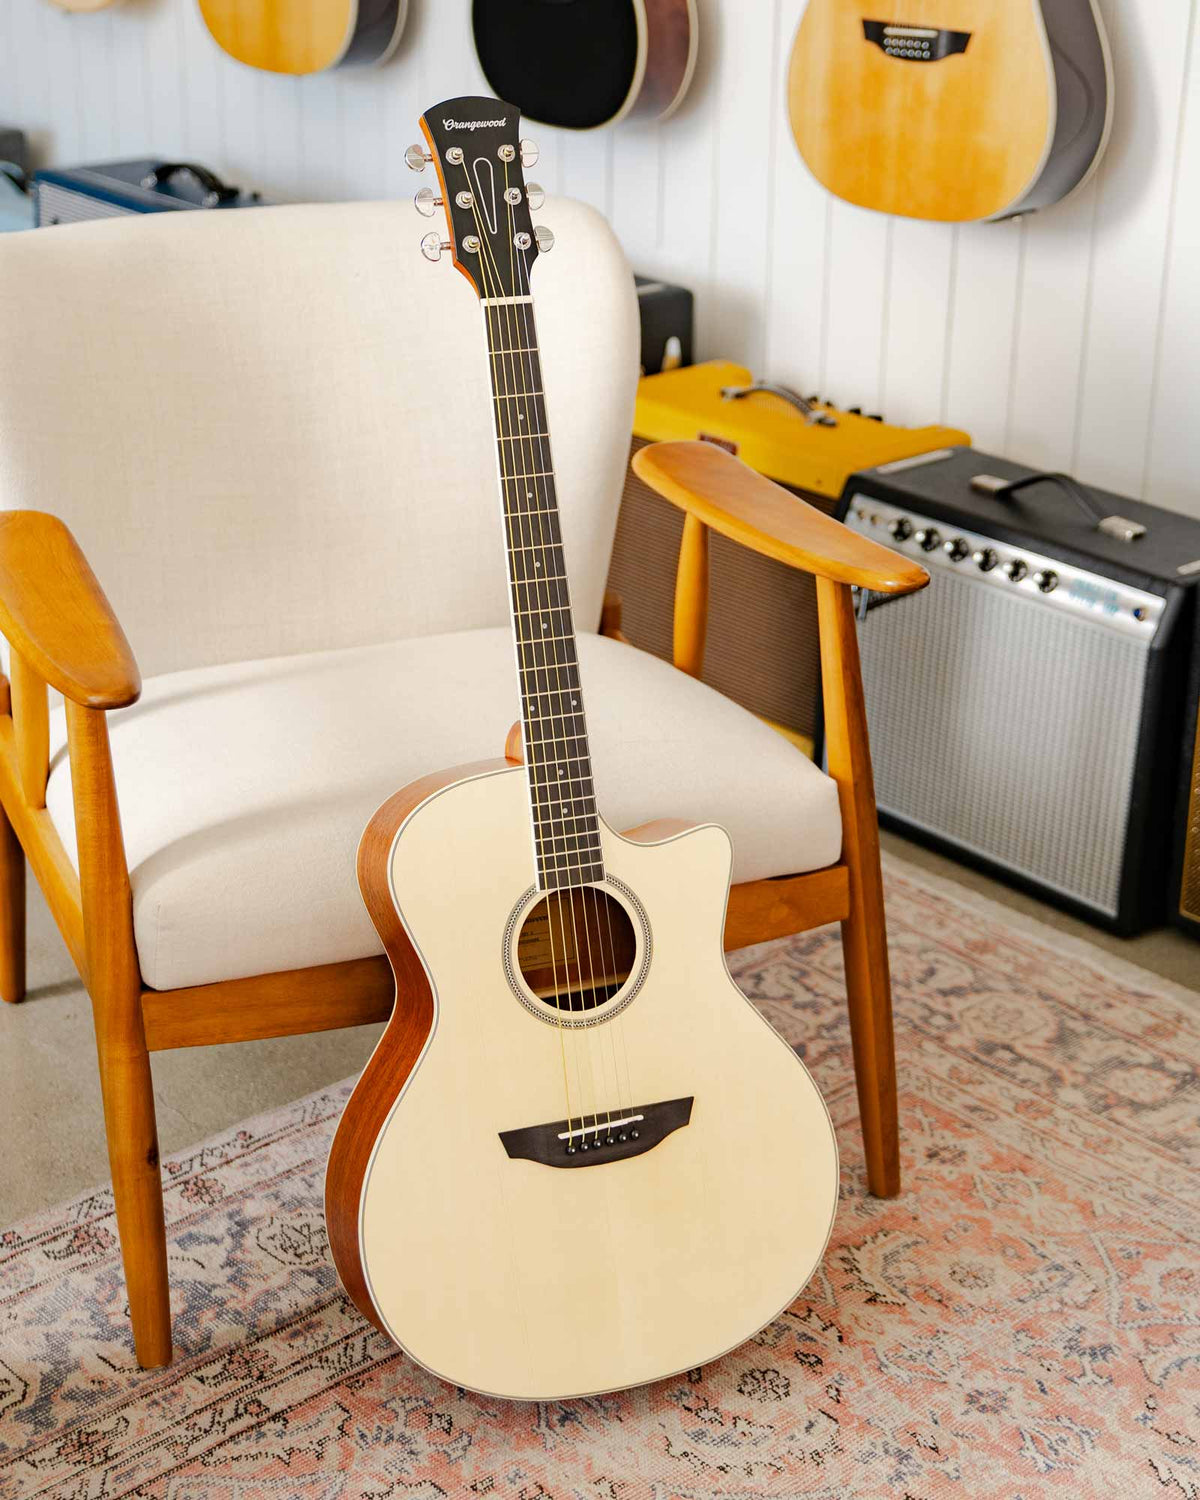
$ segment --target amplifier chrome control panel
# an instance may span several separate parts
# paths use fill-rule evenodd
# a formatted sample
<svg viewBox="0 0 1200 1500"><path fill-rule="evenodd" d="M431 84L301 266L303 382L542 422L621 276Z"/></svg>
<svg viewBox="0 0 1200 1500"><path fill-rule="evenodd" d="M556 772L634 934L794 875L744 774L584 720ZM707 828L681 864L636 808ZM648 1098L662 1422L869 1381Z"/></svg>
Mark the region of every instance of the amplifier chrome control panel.
<svg viewBox="0 0 1200 1500"><path fill-rule="evenodd" d="M939 573L949 573L1097 624L1148 643L1153 639L1166 606L1163 598L1025 548L1012 547L998 540L947 525L865 496L854 496L846 513L845 525L921 562L936 579Z"/></svg>

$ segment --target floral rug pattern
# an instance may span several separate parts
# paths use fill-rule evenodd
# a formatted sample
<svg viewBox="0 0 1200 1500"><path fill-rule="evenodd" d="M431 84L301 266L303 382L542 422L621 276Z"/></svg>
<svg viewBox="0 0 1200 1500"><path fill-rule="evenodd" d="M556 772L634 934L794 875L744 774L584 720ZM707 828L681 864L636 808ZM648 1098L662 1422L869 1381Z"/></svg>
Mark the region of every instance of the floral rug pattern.
<svg viewBox="0 0 1200 1500"><path fill-rule="evenodd" d="M165 1163L177 1358L170 1370L138 1372L132 1356L110 1193L103 1188L0 1233L0 1496L257 1500L282 1496L521 1500L738 1500L761 1496L926 1500L1039 1500L1049 1496L1200 1497L1200 999L893 861L888 876L905 1170L904 1195L886 1204L866 1195L836 928L734 954L737 980L805 1059L830 1104L842 1154L842 1204L824 1265L795 1305L751 1342L714 1365L639 1391L576 1402L515 1405L462 1393L418 1369L361 1319L341 1293L327 1253L321 1204L325 1154L347 1084L256 1119Z"/></svg>

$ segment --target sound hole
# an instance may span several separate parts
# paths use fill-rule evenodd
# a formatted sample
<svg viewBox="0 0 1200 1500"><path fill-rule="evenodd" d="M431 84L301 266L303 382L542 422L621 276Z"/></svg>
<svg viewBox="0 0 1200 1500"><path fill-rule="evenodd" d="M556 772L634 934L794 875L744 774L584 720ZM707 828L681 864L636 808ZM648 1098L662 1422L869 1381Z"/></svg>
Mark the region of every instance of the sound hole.
<svg viewBox="0 0 1200 1500"><path fill-rule="evenodd" d="M636 931L626 908L606 890L591 886L548 893L534 904L523 921L517 940L517 964L528 989L548 1006L563 1011L588 1011L602 1005L618 993L630 976L636 955Z"/></svg>

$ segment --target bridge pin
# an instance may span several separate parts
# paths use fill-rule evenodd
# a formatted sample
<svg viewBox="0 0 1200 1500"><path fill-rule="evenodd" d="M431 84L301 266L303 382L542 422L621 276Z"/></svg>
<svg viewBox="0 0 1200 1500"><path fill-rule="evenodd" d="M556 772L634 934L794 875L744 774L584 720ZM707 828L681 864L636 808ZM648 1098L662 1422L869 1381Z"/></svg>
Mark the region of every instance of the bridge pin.
<svg viewBox="0 0 1200 1500"><path fill-rule="evenodd" d="M576 1153L576 1148L573 1146L568 1146L566 1149L566 1154L571 1155Z"/></svg>
<svg viewBox="0 0 1200 1500"><path fill-rule="evenodd" d="M621 1133L618 1137L619 1142L624 1142L628 1139L625 1133Z"/></svg>
<svg viewBox="0 0 1200 1500"><path fill-rule="evenodd" d="M636 1130L630 1130L630 1138L635 1140L639 1138L639 1132Z"/></svg>

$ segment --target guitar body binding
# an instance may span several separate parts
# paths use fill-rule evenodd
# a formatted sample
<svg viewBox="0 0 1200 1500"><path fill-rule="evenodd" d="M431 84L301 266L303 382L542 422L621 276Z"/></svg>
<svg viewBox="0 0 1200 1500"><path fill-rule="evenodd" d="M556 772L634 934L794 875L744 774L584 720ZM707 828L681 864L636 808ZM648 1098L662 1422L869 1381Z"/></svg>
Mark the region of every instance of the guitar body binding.
<svg viewBox="0 0 1200 1500"><path fill-rule="evenodd" d="M641 1384L710 1361L748 1338L792 1301L820 1261L832 1226L838 1179L836 1145L822 1098L799 1059L735 987L720 944L732 862L728 836L706 824L648 845L603 830L607 879L635 892L648 924L628 965L630 974L583 1028L569 1031L530 1013L505 971L513 913L528 907L529 803L523 768L500 760L425 779L385 803L364 835L359 856L360 885L397 977L397 1008L343 1114L330 1156L325 1199L331 1246L343 1283L362 1312L421 1364L453 1384L513 1399L560 1399Z"/></svg>

